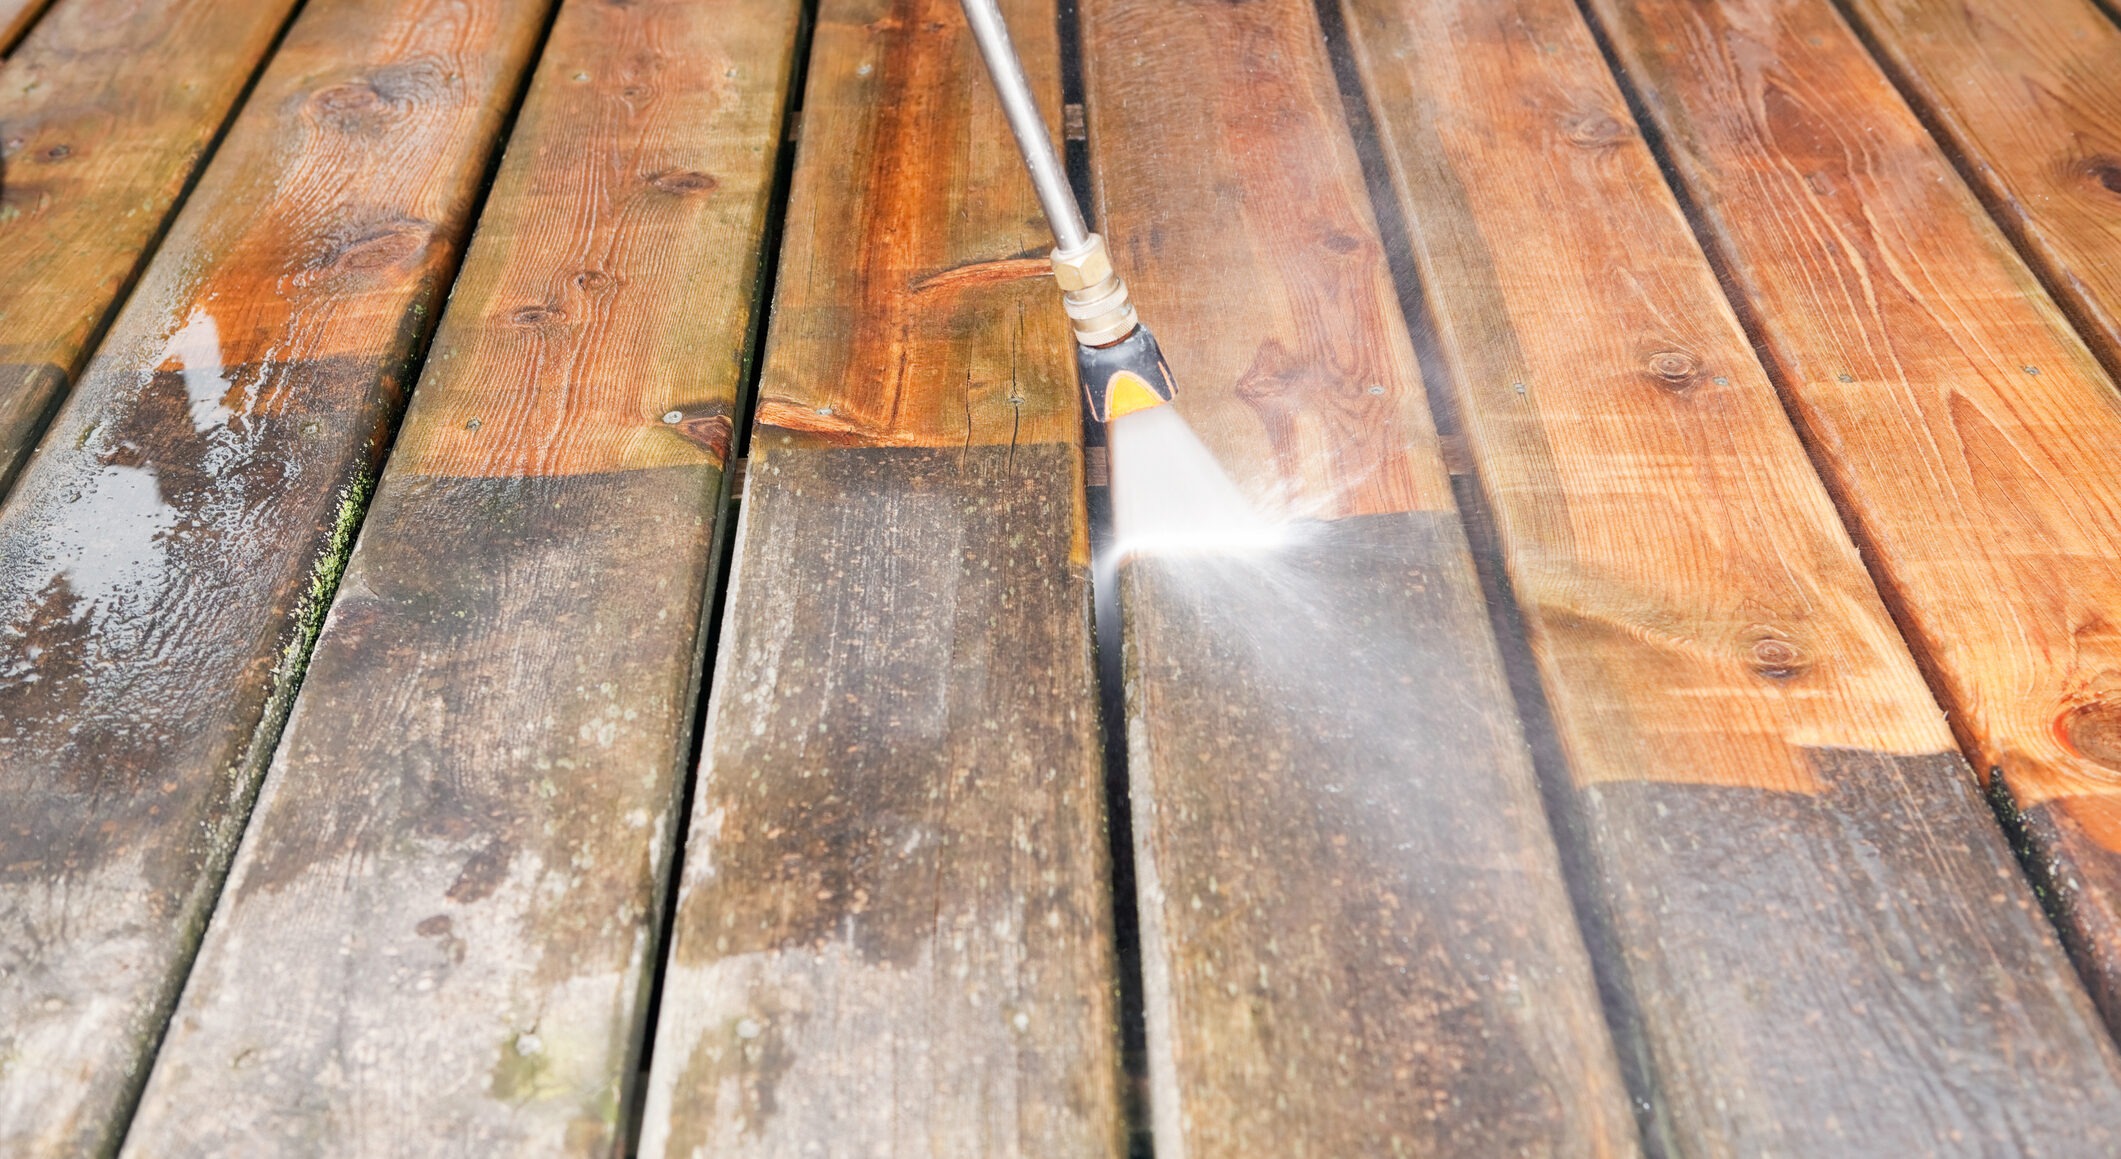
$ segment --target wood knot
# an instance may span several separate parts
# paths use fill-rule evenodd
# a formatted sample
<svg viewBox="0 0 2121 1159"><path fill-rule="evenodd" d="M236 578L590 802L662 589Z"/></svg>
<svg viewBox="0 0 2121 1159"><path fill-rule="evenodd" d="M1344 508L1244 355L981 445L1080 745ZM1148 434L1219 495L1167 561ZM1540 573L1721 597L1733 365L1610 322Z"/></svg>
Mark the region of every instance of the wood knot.
<svg viewBox="0 0 2121 1159"><path fill-rule="evenodd" d="M612 280L611 276L600 271L594 270L583 270L574 275L572 281L576 287L584 290L593 291L601 289L611 284Z"/></svg>
<svg viewBox="0 0 2121 1159"><path fill-rule="evenodd" d="M1350 234L1339 232L1335 232L1322 239L1321 244L1324 248L1334 253L1343 255L1355 253L1364 247L1362 240Z"/></svg>
<svg viewBox="0 0 2121 1159"><path fill-rule="evenodd" d="M509 314L509 321L514 324L527 327L540 327L565 321L567 316L563 310L540 304L535 304L517 308Z"/></svg>
<svg viewBox="0 0 2121 1159"><path fill-rule="evenodd" d="M373 227L330 245L321 264L328 267L358 271L370 271L398 266L424 253L431 234L429 223L411 220L402 220Z"/></svg>
<svg viewBox="0 0 2121 1159"><path fill-rule="evenodd" d="M2121 195L2121 158L2101 154L2087 158L2079 163L2079 169L2085 178L2116 195Z"/></svg>
<svg viewBox="0 0 2121 1159"><path fill-rule="evenodd" d="M1572 116L1564 122L1565 137L1571 143L1582 148L1604 148L1616 144L1627 136L1627 128L1617 119L1602 112Z"/></svg>
<svg viewBox="0 0 2121 1159"><path fill-rule="evenodd" d="M2074 707L2061 714L2056 723L2056 733L2067 748L2078 756L2116 770L2121 770L2121 704L2113 701L2096 701Z"/></svg>
<svg viewBox="0 0 2121 1159"><path fill-rule="evenodd" d="M682 438L706 451L717 465L727 463L733 437L733 424L728 414L717 410L706 410L695 413L674 410L663 417L666 427Z"/></svg>
<svg viewBox="0 0 2121 1159"><path fill-rule="evenodd" d="M1681 351L1661 351L1652 355L1647 364L1650 374L1663 386L1669 389L1680 390L1692 385L1698 374L1698 365L1693 357Z"/></svg>
<svg viewBox="0 0 2121 1159"><path fill-rule="evenodd" d="M1776 636L1765 636L1755 640L1750 649L1749 662L1755 674L1769 680L1786 681L1802 673L1808 663L1802 652L1794 643Z"/></svg>
<svg viewBox="0 0 2121 1159"><path fill-rule="evenodd" d="M422 936L433 937L445 935L451 932L453 927L452 917L445 914L437 914L424 919L415 926L416 932Z"/></svg>
<svg viewBox="0 0 2121 1159"><path fill-rule="evenodd" d="M649 176L648 183L658 190L676 195L690 195L710 192L718 187L718 179L707 173L689 170L667 170Z"/></svg>
<svg viewBox="0 0 2121 1159"><path fill-rule="evenodd" d="M392 114L391 103L372 82L364 80L332 85L314 92L307 101L320 122L340 132L362 134L378 132L387 126Z"/></svg>

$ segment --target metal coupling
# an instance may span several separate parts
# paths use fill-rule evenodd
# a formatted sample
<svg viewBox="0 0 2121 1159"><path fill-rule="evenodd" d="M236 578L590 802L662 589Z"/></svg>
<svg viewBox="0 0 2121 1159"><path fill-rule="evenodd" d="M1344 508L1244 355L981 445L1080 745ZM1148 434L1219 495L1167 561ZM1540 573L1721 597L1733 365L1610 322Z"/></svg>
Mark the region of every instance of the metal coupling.
<svg viewBox="0 0 2121 1159"><path fill-rule="evenodd" d="M1056 246L1050 257L1057 282L1064 292L1063 303L1081 345L1102 348L1124 340L1139 327L1139 320L1125 285L1112 266L1103 237L1092 232L1082 246L1067 251Z"/></svg>

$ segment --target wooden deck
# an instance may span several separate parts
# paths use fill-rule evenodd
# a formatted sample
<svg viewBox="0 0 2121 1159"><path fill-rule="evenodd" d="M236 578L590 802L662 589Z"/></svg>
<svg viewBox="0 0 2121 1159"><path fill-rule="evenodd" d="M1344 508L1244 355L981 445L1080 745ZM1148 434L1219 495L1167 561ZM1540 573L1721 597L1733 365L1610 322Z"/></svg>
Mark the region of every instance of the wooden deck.
<svg viewBox="0 0 2121 1159"><path fill-rule="evenodd" d="M2121 3L2060 0L1004 0L1019 48L1093 212L1178 374L1180 411L1292 546L1245 556L1110 554L1102 432L1084 427L1041 214L952 0L0 0L0 1155L1804 1156L2121 1155Z"/></svg>

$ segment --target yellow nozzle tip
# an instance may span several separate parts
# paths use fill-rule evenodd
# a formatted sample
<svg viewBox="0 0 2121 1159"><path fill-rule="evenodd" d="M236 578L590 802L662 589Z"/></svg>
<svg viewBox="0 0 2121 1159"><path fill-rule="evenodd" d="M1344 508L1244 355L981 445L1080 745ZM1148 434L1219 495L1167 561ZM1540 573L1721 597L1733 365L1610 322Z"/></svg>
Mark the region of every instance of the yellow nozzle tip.
<svg viewBox="0 0 2121 1159"><path fill-rule="evenodd" d="M1127 415L1166 404L1168 400L1158 394L1144 378L1130 371L1120 371L1113 376L1107 388L1106 411L1108 422Z"/></svg>

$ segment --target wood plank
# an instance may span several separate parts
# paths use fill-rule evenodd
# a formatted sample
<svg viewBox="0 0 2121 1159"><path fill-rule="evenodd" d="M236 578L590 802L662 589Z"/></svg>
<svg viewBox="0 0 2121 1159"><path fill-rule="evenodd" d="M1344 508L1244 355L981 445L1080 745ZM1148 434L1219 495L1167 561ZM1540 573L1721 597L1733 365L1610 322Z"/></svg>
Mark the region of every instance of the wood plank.
<svg viewBox="0 0 2121 1159"><path fill-rule="evenodd" d="M555 24L375 500L125 1146L139 1156L217 1156L254 1148L320 1155L511 1153L602 1155L620 1152L684 782L732 418L745 371L753 300L801 9L795 0L642 0L628 5L567 4Z"/></svg>
<svg viewBox="0 0 2121 1159"><path fill-rule="evenodd" d="M94 339L117 307L205 152L287 18L294 0L231 4L200 0L66 0L0 67L0 252L7 255L8 276L0 281L0 494L4 494L54 408L89 357ZM0 12L0 49L11 40Z"/></svg>
<svg viewBox="0 0 2121 1159"><path fill-rule="evenodd" d="M544 6L498 0L316 0L297 21L0 515L0 637L9 648L0 693L0 1051L0 1151L19 1156L110 1150L217 892L401 401L409 368L447 285L496 139L543 27Z"/></svg>
<svg viewBox="0 0 2121 1159"><path fill-rule="evenodd" d="M2112 374L2121 376L2121 24L2087 0L1850 0L1846 9L1933 130L1963 159L1962 170Z"/></svg>
<svg viewBox="0 0 2121 1159"><path fill-rule="evenodd" d="M2121 441L2121 395L1849 28L1825 0L1781 0L1740 13L1650 0L1600 0L1598 10L1630 72L1638 78L1717 249L1750 305L1773 370L1921 658L1975 767L2027 817L2042 883L2065 917L2065 933L2110 1021L2121 1023L2121 895L2111 891L2121 864L2121 751L2104 739L2121 715L2121 634L2107 620L2121 598L2121 487L2103 461Z"/></svg>
<svg viewBox="0 0 2121 1159"><path fill-rule="evenodd" d="M1091 0L1083 5L1086 103L1099 196L1118 259L1177 373L1180 410L1263 509L1289 520L1295 543L1264 556L1137 555L1122 564L1127 702L1155 1141L1164 1155L1285 1155L1622 1154L1636 1151L1633 1121L1493 639L1314 6L1302 0L1225 3ZM1121 488L1130 466L1119 446L1112 469Z"/></svg>
<svg viewBox="0 0 2121 1159"><path fill-rule="evenodd" d="M733 569L655 1044L643 1134L643 1155L1112 1155L1121 1141L1111 926L1077 409L1066 327L1043 258L1045 226L955 0L824 0L817 17L799 146ZM1049 0L1005 4L1035 87L1057 111L1055 11Z"/></svg>
<svg viewBox="0 0 2121 1159"><path fill-rule="evenodd" d="M1673 1154L2103 1153L2114 1148L2121 1065L1883 606L1576 8L1564 0L1350 0L1344 5L1485 499L1494 513L1563 760L1558 797L1570 842L1583 862L1602 961L1622 998L1621 1046L1645 1080L1652 1147Z"/></svg>

